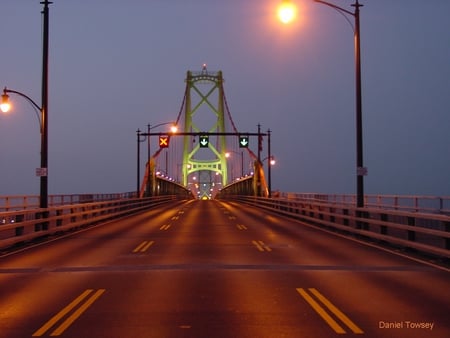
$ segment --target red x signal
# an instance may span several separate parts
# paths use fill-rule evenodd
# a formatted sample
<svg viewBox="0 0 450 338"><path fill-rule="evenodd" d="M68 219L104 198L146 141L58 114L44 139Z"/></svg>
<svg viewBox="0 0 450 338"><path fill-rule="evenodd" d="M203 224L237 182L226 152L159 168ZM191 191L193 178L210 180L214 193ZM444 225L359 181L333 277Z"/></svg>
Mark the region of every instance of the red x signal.
<svg viewBox="0 0 450 338"><path fill-rule="evenodd" d="M169 147L169 136L167 135L163 135L165 136L159 136L159 144L160 148L165 148Z"/></svg>

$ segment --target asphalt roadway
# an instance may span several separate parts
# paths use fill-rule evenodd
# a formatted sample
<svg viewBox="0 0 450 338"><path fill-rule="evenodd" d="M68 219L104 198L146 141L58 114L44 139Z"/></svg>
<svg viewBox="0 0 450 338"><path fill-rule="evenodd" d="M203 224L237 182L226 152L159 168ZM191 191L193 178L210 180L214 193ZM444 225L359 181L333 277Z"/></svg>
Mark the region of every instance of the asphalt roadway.
<svg viewBox="0 0 450 338"><path fill-rule="evenodd" d="M300 222L234 203L195 200L177 203L66 235L0 257L0 337L11 338L34 337L121 338L154 337L229 338L327 337L348 336L381 337L450 337L450 275L449 270L407 256L335 234Z"/></svg>

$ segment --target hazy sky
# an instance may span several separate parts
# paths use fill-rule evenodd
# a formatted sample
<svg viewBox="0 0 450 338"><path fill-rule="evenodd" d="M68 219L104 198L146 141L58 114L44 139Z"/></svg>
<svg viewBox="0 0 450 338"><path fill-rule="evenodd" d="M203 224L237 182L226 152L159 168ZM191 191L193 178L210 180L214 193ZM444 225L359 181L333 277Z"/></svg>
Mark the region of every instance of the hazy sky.
<svg viewBox="0 0 450 338"><path fill-rule="evenodd" d="M54 0L50 13L49 194L132 192L136 185L136 129L175 119L184 95L186 70L198 71L205 62L209 70L223 70L225 92L231 113L239 130L256 131L258 123L272 130L272 152L279 162L272 172L272 188L288 192L355 193L355 119L353 35L351 26L339 13L328 7L309 0L296 0L300 13L297 24L287 27L277 22L273 12L278 0ZM450 0L361 0L362 72L364 143L364 164L370 172L364 181L367 194L450 195ZM0 85L25 93L40 103L41 88L42 24L40 0L1 0L0 29L2 36L0 63ZM39 130L34 111L25 100L11 95L15 108L9 115L0 115L0 195L39 194L39 179L34 175L40 156ZM333 0L337 4L351 10L351 0Z"/></svg>

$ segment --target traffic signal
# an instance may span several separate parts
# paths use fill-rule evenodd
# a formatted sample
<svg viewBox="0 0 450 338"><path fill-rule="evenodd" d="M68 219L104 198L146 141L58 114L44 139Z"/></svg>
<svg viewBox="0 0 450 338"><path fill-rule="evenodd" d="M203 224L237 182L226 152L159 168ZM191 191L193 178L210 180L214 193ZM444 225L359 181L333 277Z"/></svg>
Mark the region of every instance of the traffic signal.
<svg viewBox="0 0 450 338"><path fill-rule="evenodd" d="M199 142L200 148L207 148L209 144L209 136L205 135L203 135L199 137Z"/></svg>
<svg viewBox="0 0 450 338"><path fill-rule="evenodd" d="M169 141L170 139L168 135L160 135L159 138L159 144L160 148L168 148L169 146Z"/></svg>
<svg viewBox="0 0 450 338"><path fill-rule="evenodd" d="M243 136L244 135L239 135L239 147L242 148L247 148L249 143L249 137L247 135Z"/></svg>

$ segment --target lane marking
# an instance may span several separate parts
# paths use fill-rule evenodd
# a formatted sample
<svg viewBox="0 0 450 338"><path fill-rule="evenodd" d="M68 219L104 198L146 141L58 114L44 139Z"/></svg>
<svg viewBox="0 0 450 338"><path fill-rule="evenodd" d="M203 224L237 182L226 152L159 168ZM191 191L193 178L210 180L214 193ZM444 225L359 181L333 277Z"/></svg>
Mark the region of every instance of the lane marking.
<svg viewBox="0 0 450 338"><path fill-rule="evenodd" d="M344 314L327 299L316 289L314 288L309 288L310 292L312 293L326 306L349 328L355 333L360 334L364 332Z"/></svg>
<svg viewBox="0 0 450 338"><path fill-rule="evenodd" d="M143 252L147 251L150 246L155 242L153 241L149 241L141 250L141 252Z"/></svg>
<svg viewBox="0 0 450 338"><path fill-rule="evenodd" d="M234 216L229 216L230 221L231 220L235 220L237 218Z"/></svg>
<svg viewBox="0 0 450 338"><path fill-rule="evenodd" d="M99 289L82 305L70 316L55 330L52 332L51 336L58 336L63 333L66 329L90 307L106 290L104 289Z"/></svg>
<svg viewBox="0 0 450 338"><path fill-rule="evenodd" d="M174 216L170 219L173 220L178 220L179 216Z"/></svg>
<svg viewBox="0 0 450 338"><path fill-rule="evenodd" d="M42 336L78 305L95 290L91 289L87 289L74 300L48 321L40 328L32 334L33 337ZM78 318L107 290L104 289L99 289L89 298L63 322L51 333L51 336L59 336Z"/></svg>
<svg viewBox="0 0 450 338"><path fill-rule="evenodd" d="M76 306L86 297L94 290L91 289L87 289L79 296L68 305L64 308L33 334L32 336L40 336L42 335L54 325L64 316L69 312Z"/></svg>
<svg viewBox="0 0 450 338"><path fill-rule="evenodd" d="M296 288L297 291L334 331L339 334L343 334L347 333L330 315L306 290L302 288ZM364 332L343 313L315 288L308 288L309 292L317 298L322 304L348 327L353 333L358 334L363 334Z"/></svg>
<svg viewBox="0 0 450 338"><path fill-rule="evenodd" d="M272 249L262 241L257 241L253 240L252 243L256 246L258 250L262 252L266 251L268 252L272 251Z"/></svg>
<svg viewBox="0 0 450 338"><path fill-rule="evenodd" d="M150 246L155 242L153 241L144 241L136 247L133 251L133 253L142 252L144 252L148 250Z"/></svg>
<svg viewBox="0 0 450 338"><path fill-rule="evenodd" d="M171 226L171 224L165 224L167 225L162 225L160 228L160 230L168 230Z"/></svg>
<svg viewBox="0 0 450 338"><path fill-rule="evenodd" d="M245 225L241 224L236 224L236 227L240 230L247 230L248 229Z"/></svg>

